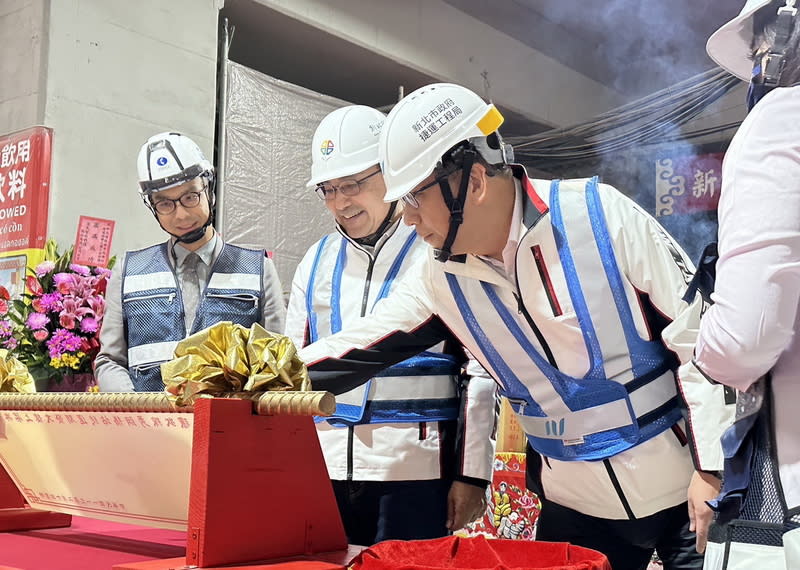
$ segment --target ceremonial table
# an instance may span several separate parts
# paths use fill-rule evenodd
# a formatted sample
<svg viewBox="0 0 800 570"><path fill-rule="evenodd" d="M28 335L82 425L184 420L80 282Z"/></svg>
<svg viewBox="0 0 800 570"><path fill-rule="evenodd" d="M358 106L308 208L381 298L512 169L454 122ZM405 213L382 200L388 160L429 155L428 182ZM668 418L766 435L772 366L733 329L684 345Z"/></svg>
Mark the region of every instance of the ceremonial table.
<svg viewBox="0 0 800 570"><path fill-rule="evenodd" d="M117 570L149 570L173 568L340 568L359 551L348 548L311 415L324 414L334 405L331 394L315 392L267 392L258 394L228 394L220 398L200 398L191 406L176 408L164 394L0 394L0 462L9 476L0 476L0 530L15 531L0 535L0 564L28 570L111 567ZM50 566L36 566L36 560L49 551L54 555ZM68 566L69 556L87 556L84 566ZM68 525L73 514L72 527L46 530L40 529ZM20 549L28 551L28 557L14 558ZM101 566L90 564L93 557Z"/></svg>

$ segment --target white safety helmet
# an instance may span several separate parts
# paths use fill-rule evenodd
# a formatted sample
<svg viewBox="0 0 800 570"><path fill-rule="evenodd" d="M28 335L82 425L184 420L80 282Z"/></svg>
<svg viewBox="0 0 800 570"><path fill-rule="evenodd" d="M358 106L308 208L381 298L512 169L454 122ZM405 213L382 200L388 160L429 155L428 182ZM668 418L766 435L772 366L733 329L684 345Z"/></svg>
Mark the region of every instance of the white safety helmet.
<svg viewBox="0 0 800 570"><path fill-rule="evenodd" d="M137 161L137 165L140 193L145 197L153 193L179 185L202 175L209 177L213 176L213 166L205 157L198 145L188 137L174 132L163 132L150 137L140 150Z"/></svg>
<svg viewBox="0 0 800 570"><path fill-rule="evenodd" d="M752 58L753 26L754 15L760 9L770 4L772 0L747 0L739 15L722 26L710 36L706 46L707 53L718 65L732 74L746 81L751 79L753 64Z"/></svg>
<svg viewBox="0 0 800 570"><path fill-rule="evenodd" d="M400 101L392 110L387 118L380 140L380 162L387 189L384 200L388 202L400 199L431 174L445 153L460 142L472 139L483 140L500 127L504 119L494 105L485 103L479 96L470 90L454 84L439 83L429 85L416 90ZM498 162L505 159L505 147L501 146L498 153Z"/></svg>
<svg viewBox="0 0 800 570"><path fill-rule="evenodd" d="M307 188L313 188L322 182L355 174L379 163L378 152L378 141L386 116L378 110L363 105L353 105L337 109L330 113L321 121L314 134L311 150L312 154L311 178L307 183Z"/></svg>

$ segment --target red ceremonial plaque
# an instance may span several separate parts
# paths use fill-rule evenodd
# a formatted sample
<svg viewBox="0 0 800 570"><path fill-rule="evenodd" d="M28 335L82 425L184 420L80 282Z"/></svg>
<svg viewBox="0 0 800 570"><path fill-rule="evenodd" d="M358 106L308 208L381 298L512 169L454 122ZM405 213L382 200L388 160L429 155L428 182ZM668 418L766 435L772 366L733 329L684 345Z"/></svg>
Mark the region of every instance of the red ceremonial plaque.
<svg viewBox="0 0 800 570"><path fill-rule="evenodd" d="M85 216L80 216L74 248L72 262L78 264L92 266L107 267L109 261L111 244L115 224L113 220L104 219Z"/></svg>

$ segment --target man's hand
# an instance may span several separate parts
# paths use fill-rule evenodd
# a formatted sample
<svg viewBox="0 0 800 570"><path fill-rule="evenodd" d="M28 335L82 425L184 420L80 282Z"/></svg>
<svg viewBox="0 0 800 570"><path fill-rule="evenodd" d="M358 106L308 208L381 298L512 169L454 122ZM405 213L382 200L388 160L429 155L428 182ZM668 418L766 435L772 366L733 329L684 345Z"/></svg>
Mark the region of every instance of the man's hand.
<svg viewBox="0 0 800 570"><path fill-rule="evenodd" d="M720 479L714 475L696 470L692 477L687 493L690 524L690 530L696 532L696 549L698 553L704 553L708 535L708 530L714 516L714 511L704 502L716 498L719 494L721 483Z"/></svg>
<svg viewBox="0 0 800 570"><path fill-rule="evenodd" d="M451 531L459 530L469 523L482 517L486 509L486 493L485 489L471 484L458 481L454 481L450 489L448 496L448 509L447 528Z"/></svg>

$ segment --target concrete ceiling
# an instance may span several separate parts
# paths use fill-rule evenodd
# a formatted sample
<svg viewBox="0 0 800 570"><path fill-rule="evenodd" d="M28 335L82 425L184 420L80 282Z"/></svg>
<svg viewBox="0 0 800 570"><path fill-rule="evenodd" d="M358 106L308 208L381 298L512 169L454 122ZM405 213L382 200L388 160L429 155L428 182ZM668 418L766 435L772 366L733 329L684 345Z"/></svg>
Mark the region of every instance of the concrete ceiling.
<svg viewBox="0 0 800 570"><path fill-rule="evenodd" d="M487 0L444 0L448 4L585 75L614 89L631 100L667 87L713 66L705 51L705 40L717 27L738 13L743 0ZM268 8L254 0L226 0L220 16L227 19L235 29L230 52L231 59L275 77L345 100L377 107L387 107L397 100L400 84L408 92L436 79ZM503 132L508 136L534 134L548 128L508 110Z"/></svg>
<svg viewBox="0 0 800 570"><path fill-rule="evenodd" d="M443 0L449 4L590 78L609 86L627 97L634 98L652 93L714 66L705 51L706 40L720 25L736 15L744 4L743 0Z"/></svg>

